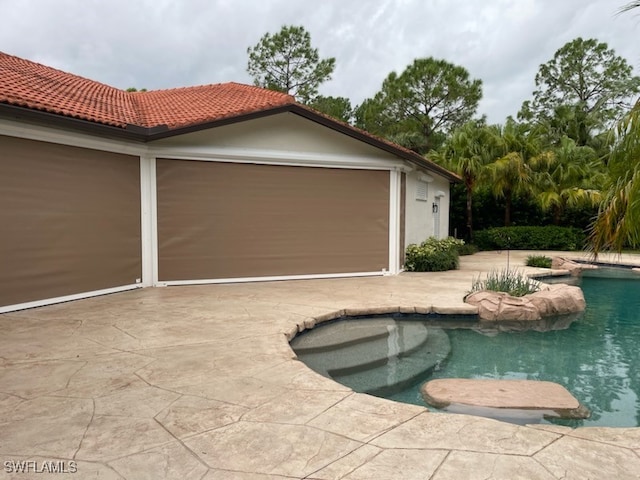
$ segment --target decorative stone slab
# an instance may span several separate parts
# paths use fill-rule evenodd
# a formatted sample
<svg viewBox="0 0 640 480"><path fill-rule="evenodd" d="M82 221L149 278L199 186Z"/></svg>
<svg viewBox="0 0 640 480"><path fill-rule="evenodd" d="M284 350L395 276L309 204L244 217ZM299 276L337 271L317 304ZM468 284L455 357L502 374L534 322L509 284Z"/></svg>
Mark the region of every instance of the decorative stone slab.
<svg viewBox="0 0 640 480"><path fill-rule="evenodd" d="M573 395L560 384L544 381L520 380L462 379L437 379L426 383L421 388L422 395L426 402L437 408L445 408L452 404L503 409L538 410L547 410L562 418L588 418L590 413Z"/></svg>

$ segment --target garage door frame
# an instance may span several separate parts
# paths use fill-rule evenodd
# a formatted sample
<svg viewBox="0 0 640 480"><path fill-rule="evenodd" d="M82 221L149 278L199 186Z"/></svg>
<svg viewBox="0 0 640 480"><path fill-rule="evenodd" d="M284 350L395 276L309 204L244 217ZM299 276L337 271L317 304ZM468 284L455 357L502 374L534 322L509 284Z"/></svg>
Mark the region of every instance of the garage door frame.
<svg viewBox="0 0 640 480"><path fill-rule="evenodd" d="M92 290L54 297L0 306L0 314L98 296L132 290L153 285L153 261L150 257L153 231L151 227L151 195L149 171L150 163L146 161L140 163L141 219L142 223L141 230L142 276L139 283L134 283L96 290ZM81 134L52 129L37 125L18 123L4 119L0 119L0 135L21 139L38 141L111 153L116 153L141 157L142 152L146 151L146 146L138 144L127 144L117 141Z"/></svg>
<svg viewBox="0 0 640 480"><path fill-rule="evenodd" d="M144 160L151 175L150 195L151 203L150 208L152 221L151 244L151 251L148 255L152 261L150 272L154 286L165 286L236 283L267 281L359 277L392 275L400 272L399 251L400 238L401 172L408 169L399 162L380 161L375 158L368 162L362 162L359 158L357 163L342 164L334 162L326 162L315 160L299 162L294 162L289 159L282 160L253 156L249 158L230 158L218 156L186 155L168 151L156 151L153 156L149 156ZM304 274L199 279L163 281L159 279L159 251L156 158L164 158L178 161L183 160L190 160L210 162L244 163L265 165L347 169L358 170L376 170L389 172L389 210L388 231L389 239L388 264L389 268L377 271L338 273Z"/></svg>

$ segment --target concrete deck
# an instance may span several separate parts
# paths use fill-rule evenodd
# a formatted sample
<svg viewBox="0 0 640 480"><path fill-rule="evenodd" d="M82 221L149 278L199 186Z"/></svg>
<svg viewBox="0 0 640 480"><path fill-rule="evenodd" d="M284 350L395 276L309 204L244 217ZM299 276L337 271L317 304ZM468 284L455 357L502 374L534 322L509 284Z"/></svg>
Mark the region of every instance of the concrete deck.
<svg viewBox="0 0 640 480"><path fill-rule="evenodd" d="M0 315L0 478L167 479L386 479L555 479L640 478L640 429L570 428L551 426L520 426L472 416L432 413L421 407L397 403L356 393L319 375L295 359L286 338L318 317L343 309L394 308L446 311L469 311L462 299L475 275L506 264L506 253L487 252L462 258L460 271L387 277L162 288L146 289ZM45 469L58 460L78 471L74 474L42 474L32 471ZM16 461L29 460L30 474L8 472ZM510 266L522 265L528 252L510 252ZM640 264L640 257L625 256L623 260Z"/></svg>

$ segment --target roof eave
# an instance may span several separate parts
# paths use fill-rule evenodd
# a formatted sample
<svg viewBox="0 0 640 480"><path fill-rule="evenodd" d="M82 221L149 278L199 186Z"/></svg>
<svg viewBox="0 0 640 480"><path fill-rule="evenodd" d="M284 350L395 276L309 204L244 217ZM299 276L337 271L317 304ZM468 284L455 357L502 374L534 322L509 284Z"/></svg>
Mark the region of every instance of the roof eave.
<svg viewBox="0 0 640 480"><path fill-rule="evenodd" d="M319 114L301 105L293 105L298 108L292 112L354 138L392 154L402 158L415 165L441 175L448 179L450 182L457 183L463 181L458 175L414 152L407 151L399 146L395 146L392 142L385 141L344 123Z"/></svg>
<svg viewBox="0 0 640 480"><path fill-rule="evenodd" d="M194 124L179 127L158 132L154 132L149 135L147 141L154 141L162 139L186 134L237 123L247 121L290 111L290 105L279 105L281 106L269 107L263 109L234 115L226 117Z"/></svg>
<svg viewBox="0 0 640 480"><path fill-rule="evenodd" d="M123 127L114 126L83 119L58 114L30 108L0 103L0 118L9 118L15 120L31 122L41 125L58 127L64 129L68 129L85 133L119 139L125 139L140 142L145 142L149 135L151 129L130 125ZM161 126L161 130L166 130L167 126Z"/></svg>

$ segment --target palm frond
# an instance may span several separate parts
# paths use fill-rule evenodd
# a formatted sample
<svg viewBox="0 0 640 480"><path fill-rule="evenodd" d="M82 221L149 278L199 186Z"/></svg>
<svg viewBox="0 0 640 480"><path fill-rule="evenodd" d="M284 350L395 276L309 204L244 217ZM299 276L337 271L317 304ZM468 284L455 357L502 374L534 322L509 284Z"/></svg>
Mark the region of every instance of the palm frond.
<svg viewBox="0 0 640 480"><path fill-rule="evenodd" d="M640 168L635 168L632 176L628 179L620 179L609 191L603 202L598 216L590 228L589 239L592 251L595 255L604 251L612 251L621 252L625 246L636 247L640 246L640 191Z"/></svg>
<svg viewBox="0 0 640 480"><path fill-rule="evenodd" d="M640 1L635 0L619 8L617 14L621 14L629 11L635 8L636 8L640 7Z"/></svg>

